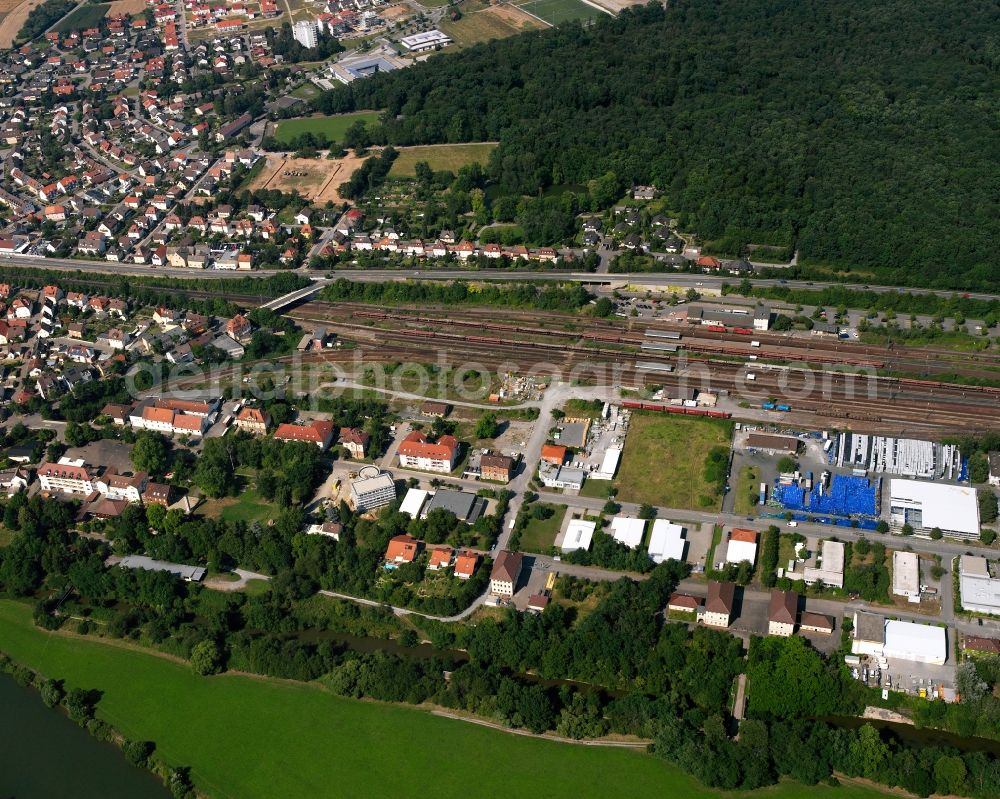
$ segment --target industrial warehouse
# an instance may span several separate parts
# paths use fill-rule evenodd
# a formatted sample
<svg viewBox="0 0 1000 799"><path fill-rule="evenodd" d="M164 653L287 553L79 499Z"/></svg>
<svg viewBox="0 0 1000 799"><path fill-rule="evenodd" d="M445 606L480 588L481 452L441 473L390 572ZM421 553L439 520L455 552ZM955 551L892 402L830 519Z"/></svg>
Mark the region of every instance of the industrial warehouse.
<svg viewBox="0 0 1000 799"><path fill-rule="evenodd" d="M916 535L930 535L935 528L945 535L966 539L977 539L980 534L980 521L976 490L971 487L893 478L890 482L890 526L897 531L903 531L907 524Z"/></svg>

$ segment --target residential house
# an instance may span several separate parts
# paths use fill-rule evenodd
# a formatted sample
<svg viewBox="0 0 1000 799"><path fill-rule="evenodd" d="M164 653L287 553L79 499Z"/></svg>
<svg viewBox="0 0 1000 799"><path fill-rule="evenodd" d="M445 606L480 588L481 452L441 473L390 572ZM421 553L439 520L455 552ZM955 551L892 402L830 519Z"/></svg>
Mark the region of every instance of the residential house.
<svg viewBox="0 0 1000 799"><path fill-rule="evenodd" d="M728 627L731 623L735 600L735 583L729 582L709 581L707 598L703 617L703 621L706 625L718 627Z"/></svg>
<svg viewBox="0 0 1000 799"><path fill-rule="evenodd" d="M396 565L413 562L419 554L422 542L408 535L404 534L395 536L389 541L385 555L386 567L395 567Z"/></svg>
<svg viewBox="0 0 1000 799"><path fill-rule="evenodd" d="M364 459L366 450L370 437L368 433L358 428L344 428L340 431L339 444L345 447L354 459Z"/></svg>
<svg viewBox="0 0 1000 799"><path fill-rule="evenodd" d="M38 468L36 476L39 480L41 491L48 493L82 494L86 496L93 493L98 475L98 470L86 465L84 461L62 457L57 463L45 462Z"/></svg>
<svg viewBox="0 0 1000 799"><path fill-rule="evenodd" d="M454 576L460 579L466 580L471 578L474 574L479 562L479 554L469 551L461 551L455 559L454 572Z"/></svg>
<svg viewBox="0 0 1000 799"><path fill-rule="evenodd" d="M434 443L429 442L426 436L419 431L413 431L406 436L398 450L398 456L400 465L405 468L411 468L446 473L452 472L459 455L459 442L453 436L447 435L442 436Z"/></svg>
<svg viewBox="0 0 1000 799"><path fill-rule="evenodd" d="M490 578L490 593L496 596L508 599L512 597L516 589L522 567L523 559L522 553L505 550L501 550L494 563Z"/></svg>
<svg viewBox="0 0 1000 799"><path fill-rule="evenodd" d="M237 415L235 421L236 427L240 430L255 435L265 435L270 425L271 419L267 411L258 408L244 407Z"/></svg>
<svg viewBox="0 0 1000 799"><path fill-rule="evenodd" d="M482 455L480 462L480 476L482 480L485 480L505 483L509 482L513 473L514 463L513 459L507 456L492 454Z"/></svg>
<svg viewBox="0 0 1000 799"><path fill-rule="evenodd" d="M321 420L313 420L309 423L304 425L285 423L278 426L274 434L275 439L288 442L298 441L314 444L324 451L328 448L332 442L335 427L332 422Z"/></svg>
<svg viewBox="0 0 1000 799"><path fill-rule="evenodd" d="M786 637L794 634L798 613L799 594L794 591L782 591L778 589L772 589L770 593L768 621L768 634Z"/></svg>

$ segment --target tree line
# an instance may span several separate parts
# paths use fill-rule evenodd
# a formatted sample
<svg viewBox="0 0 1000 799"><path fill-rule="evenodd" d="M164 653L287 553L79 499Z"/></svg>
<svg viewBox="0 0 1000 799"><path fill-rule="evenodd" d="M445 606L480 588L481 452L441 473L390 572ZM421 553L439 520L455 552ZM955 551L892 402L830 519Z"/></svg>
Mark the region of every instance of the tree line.
<svg viewBox="0 0 1000 799"><path fill-rule="evenodd" d="M772 0L750 5L733 0L687 0L632 9L590 25L570 24L484 44L332 90L311 101L314 111L330 114L373 108L386 109L371 138L393 146L499 140L486 169L498 195L535 195L551 186L584 185L611 172L619 185L655 184L678 212L680 226L727 252L748 252L751 243L786 253L795 248L812 273L860 271L882 282L965 289L992 287L1000 272L994 249L1000 236L994 176L995 131L977 104L997 101L996 56L981 43L991 40L996 11L988 0L973 0L956 16L944 0L930 0L916 9L904 0L842 4Z"/></svg>

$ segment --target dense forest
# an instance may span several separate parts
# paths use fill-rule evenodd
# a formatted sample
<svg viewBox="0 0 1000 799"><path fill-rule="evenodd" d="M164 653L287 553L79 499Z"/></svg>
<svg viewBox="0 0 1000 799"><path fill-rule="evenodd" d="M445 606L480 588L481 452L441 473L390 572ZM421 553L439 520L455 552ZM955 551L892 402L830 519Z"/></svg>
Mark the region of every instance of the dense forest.
<svg viewBox="0 0 1000 799"><path fill-rule="evenodd" d="M1000 237L1000 140L995 134L995 116L1000 100L1000 62L994 2L970 0L959 15L945 0L802 1L682 0L630 10L586 28L573 24L490 43L327 92L313 102L315 110L330 113L369 108L386 109L374 139L391 145L500 140L487 169L499 195L535 194L549 187L605 180L623 192L632 183L652 183L665 192L683 227L697 231L715 251L737 253L753 243L797 248L803 265L832 265L883 282L961 288L987 287L1000 276L995 246Z"/></svg>

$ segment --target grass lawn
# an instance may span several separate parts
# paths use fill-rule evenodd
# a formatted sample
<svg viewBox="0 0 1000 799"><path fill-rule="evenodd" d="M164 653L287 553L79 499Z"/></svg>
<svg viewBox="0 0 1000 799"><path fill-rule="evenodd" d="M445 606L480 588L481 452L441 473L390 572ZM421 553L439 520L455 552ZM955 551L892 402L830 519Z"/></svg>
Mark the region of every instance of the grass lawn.
<svg viewBox="0 0 1000 799"><path fill-rule="evenodd" d="M88 28L97 26L104 18L110 8L110 3L90 4L79 5L51 29L61 33L66 33L74 31L81 31Z"/></svg>
<svg viewBox="0 0 1000 799"><path fill-rule="evenodd" d="M553 546L555 538L561 527L566 510L566 506L543 503L538 503L532 507L548 507L554 510L553 515L547 519L540 520L529 516L529 522L522 531L520 549L524 551L543 553Z"/></svg>
<svg viewBox="0 0 1000 799"><path fill-rule="evenodd" d="M252 579L247 581L243 590L245 594L252 596L261 595L270 591L270 581L259 579Z"/></svg>
<svg viewBox="0 0 1000 799"><path fill-rule="evenodd" d="M726 420L672 416L652 413L634 412L632 418L617 479L619 489L618 500L674 508L719 510L721 501L715 486L704 479L704 464L710 450L717 446L729 447L732 424Z"/></svg>
<svg viewBox="0 0 1000 799"><path fill-rule="evenodd" d="M439 24L439 29L453 39L457 46L465 47L482 42L510 37L525 30L535 29L545 27L542 23L533 20L521 27L488 10L465 13L459 21L442 18Z"/></svg>
<svg viewBox="0 0 1000 799"><path fill-rule="evenodd" d="M251 522L255 520L265 521L277 515L277 507L263 499L254 489L247 489L237 497L207 501L200 511L207 516L221 519L228 522L237 521Z"/></svg>
<svg viewBox="0 0 1000 799"><path fill-rule="evenodd" d="M173 765L190 765L197 788L214 799L349 797L408 797L433 774L433 795L439 799L540 793L549 799L617 796L624 783L635 796L789 799L807 794L813 799L868 799L885 794L849 784L836 788L789 783L754 793L724 793L701 787L696 781L650 755L626 750L569 745L516 736L409 708L337 698L317 685L231 675L200 679L187 666L157 656L95 640L80 639L41 631L32 626L30 605L0 600L0 639L6 654L52 678L65 679L68 687L96 688L103 692L97 713L132 739L156 741L158 753ZM470 794L470 783L480 786Z"/></svg>
<svg viewBox="0 0 1000 799"><path fill-rule="evenodd" d="M398 148L399 155L393 163L389 173L390 177L413 177L415 173L415 165L421 161L426 161L433 170L457 172L462 166L476 162L485 166L492 150L498 145L494 142L418 146Z"/></svg>
<svg viewBox="0 0 1000 799"><path fill-rule="evenodd" d="M606 14L578 0L530 0L530 2L523 3L519 6L526 11L554 25L571 20L580 20L605 16Z"/></svg>
<svg viewBox="0 0 1000 799"><path fill-rule="evenodd" d="M579 496L581 496L606 500L610 498L609 491L617 486L616 482L604 480L595 480L587 478L579 492Z"/></svg>
<svg viewBox="0 0 1000 799"><path fill-rule="evenodd" d="M287 142L304 133L324 134L334 140L340 140L348 129L359 120L368 125L376 124L380 111L362 111L352 113L329 116L318 116L306 117L284 120L278 123L274 135L279 142Z"/></svg>
<svg viewBox="0 0 1000 799"><path fill-rule="evenodd" d="M307 100L314 98L320 94L320 89L314 84L310 82L306 82L295 88L290 94L294 97Z"/></svg>
<svg viewBox="0 0 1000 799"><path fill-rule="evenodd" d="M744 466L740 471L735 487L734 512L739 515L750 515L756 511L759 494L760 479L758 470L749 466Z"/></svg>

